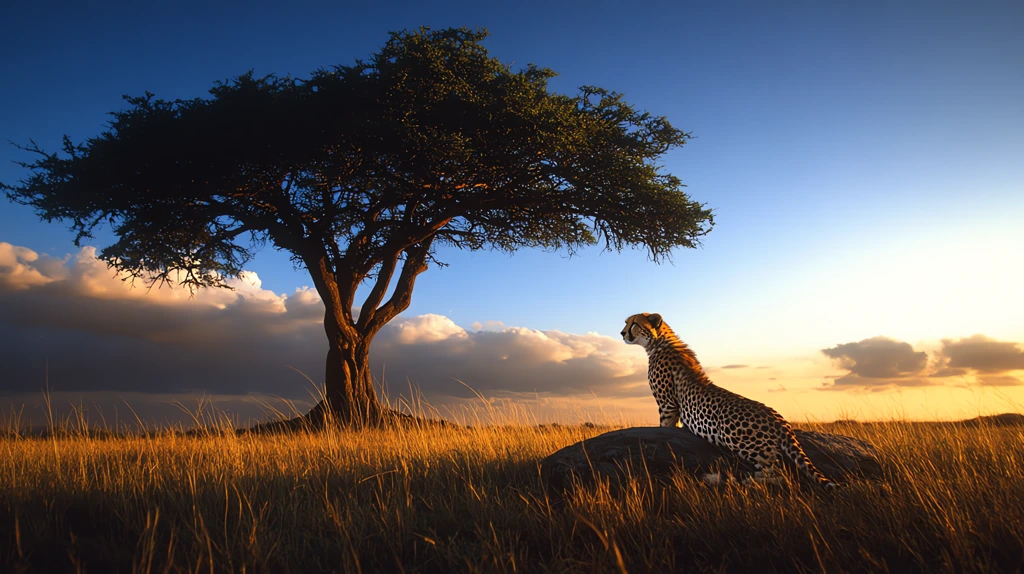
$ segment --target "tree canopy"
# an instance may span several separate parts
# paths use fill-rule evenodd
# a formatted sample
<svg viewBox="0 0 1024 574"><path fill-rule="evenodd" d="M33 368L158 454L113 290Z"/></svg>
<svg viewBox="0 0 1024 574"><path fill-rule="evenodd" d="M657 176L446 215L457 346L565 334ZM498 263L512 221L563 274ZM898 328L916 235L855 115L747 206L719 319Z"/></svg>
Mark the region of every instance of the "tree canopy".
<svg viewBox="0 0 1024 574"><path fill-rule="evenodd" d="M177 275L190 288L222 286L225 277L239 274L258 248L269 242L289 252L307 270L343 334L368 336L408 306L414 278L433 262L438 247L447 245L469 250L535 247L573 251L596 243L613 250L642 245L656 262L668 258L675 247L694 247L713 225L710 210L686 196L681 181L656 163L666 152L687 142L691 135L672 126L666 118L635 109L618 93L587 85L571 96L552 93L547 87L553 71L532 65L517 70L490 57L483 45L485 30L398 31L369 59L313 72L308 79L248 74L214 85L208 98L162 100L149 93L129 98L101 134L76 145L66 137L61 152L46 152L33 143L22 147L38 156L22 164L30 174L16 185L0 184L9 199L33 207L41 219L69 221L79 243L107 224L118 239L99 253L115 269L155 282ZM356 288L367 278L375 281L357 319L351 315ZM391 298L381 304L391 284L396 288Z"/></svg>

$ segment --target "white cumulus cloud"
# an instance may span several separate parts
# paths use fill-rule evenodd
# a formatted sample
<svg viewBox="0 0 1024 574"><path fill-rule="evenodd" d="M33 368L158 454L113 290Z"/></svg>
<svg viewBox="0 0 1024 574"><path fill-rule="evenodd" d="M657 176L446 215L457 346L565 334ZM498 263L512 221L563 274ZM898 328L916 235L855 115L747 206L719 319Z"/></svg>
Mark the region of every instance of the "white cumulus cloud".
<svg viewBox="0 0 1024 574"><path fill-rule="evenodd" d="M12 396L38 392L48 372L50 387L69 393L146 393L163 396L198 393L222 396L259 394L309 400L309 384L294 368L321 382L327 348L323 327L324 306L314 289L303 288L284 295L263 288L259 275L249 272L227 282L234 289L203 289L193 295L179 287L131 287L95 256L95 250L89 246L63 260L40 255L29 249L0 242L0 362L6 367L0 375L0 395ZM492 397L534 396L554 400L570 397L629 397L652 400L646 382L646 357L640 349L625 345L616 337L535 330L486 321L470 332L440 314L397 318L377 335L370 351L373 373L385 377L390 390L406 391L409 381L429 398L458 401L475 396L465 385Z"/></svg>

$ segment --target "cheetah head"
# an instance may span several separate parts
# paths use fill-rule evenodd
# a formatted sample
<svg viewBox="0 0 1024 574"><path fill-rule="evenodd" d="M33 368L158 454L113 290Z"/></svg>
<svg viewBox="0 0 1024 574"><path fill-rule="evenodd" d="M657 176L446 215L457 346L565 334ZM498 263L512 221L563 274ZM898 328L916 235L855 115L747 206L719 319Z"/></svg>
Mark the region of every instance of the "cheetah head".
<svg viewBox="0 0 1024 574"><path fill-rule="evenodd" d="M626 319L626 326L621 332L624 341L628 344L636 344L646 348L655 340L659 337L659 327L664 323L661 315L654 313L634 314Z"/></svg>

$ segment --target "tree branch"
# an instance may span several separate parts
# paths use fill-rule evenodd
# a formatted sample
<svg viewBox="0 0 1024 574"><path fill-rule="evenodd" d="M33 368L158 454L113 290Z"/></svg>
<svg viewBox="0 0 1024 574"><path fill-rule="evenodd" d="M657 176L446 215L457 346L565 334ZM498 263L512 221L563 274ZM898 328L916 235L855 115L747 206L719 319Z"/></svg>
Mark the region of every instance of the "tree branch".
<svg viewBox="0 0 1024 574"><path fill-rule="evenodd" d="M334 317L339 327L347 337L353 338L357 333L352 315L352 299L354 295L354 287L338 282L336 274L329 263L326 253L316 255L308 251L301 256L306 265L315 286L325 305L327 313Z"/></svg>
<svg viewBox="0 0 1024 574"><path fill-rule="evenodd" d="M430 235L421 243L412 248L406 249L406 257L392 297L382 306L377 310L361 331L368 337L372 337L381 327L407 308L411 302L411 297L416 277L428 268L426 263L434 236Z"/></svg>
<svg viewBox="0 0 1024 574"><path fill-rule="evenodd" d="M360 309L359 319L357 325L357 329L364 330L367 325L373 318L376 313L377 309L387 290L395 271L401 249L386 257L382 264L373 287Z"/></svg>

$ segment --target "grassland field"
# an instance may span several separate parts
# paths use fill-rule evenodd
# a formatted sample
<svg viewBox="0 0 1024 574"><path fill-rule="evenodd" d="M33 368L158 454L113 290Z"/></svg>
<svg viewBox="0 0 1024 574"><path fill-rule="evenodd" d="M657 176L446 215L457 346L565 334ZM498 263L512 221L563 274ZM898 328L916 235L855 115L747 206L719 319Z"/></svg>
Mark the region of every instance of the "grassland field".
<svg viewBox="0 0 1024 574"><path fill-rule="evenodd" d="M575 490L563 501L548 496L539 477L539 460L559 448L606 431L611 427L512 424L466 428L426 426L362 431L337 429L282 435L240 435L212 432L197 437L167 432L102 437L68 428L45 437L27 437L11 429L0 440L0 572L535 572L1019 572L1024 566L1024 426L929 424L894 422L868 424L844 423L799 426L859 437L877 446L886 475L882 482L852 482L834 494L751 485L710 486L680 475L665 487L644 479L642 468L624 491L610 492L607 485Z"/></svg>

